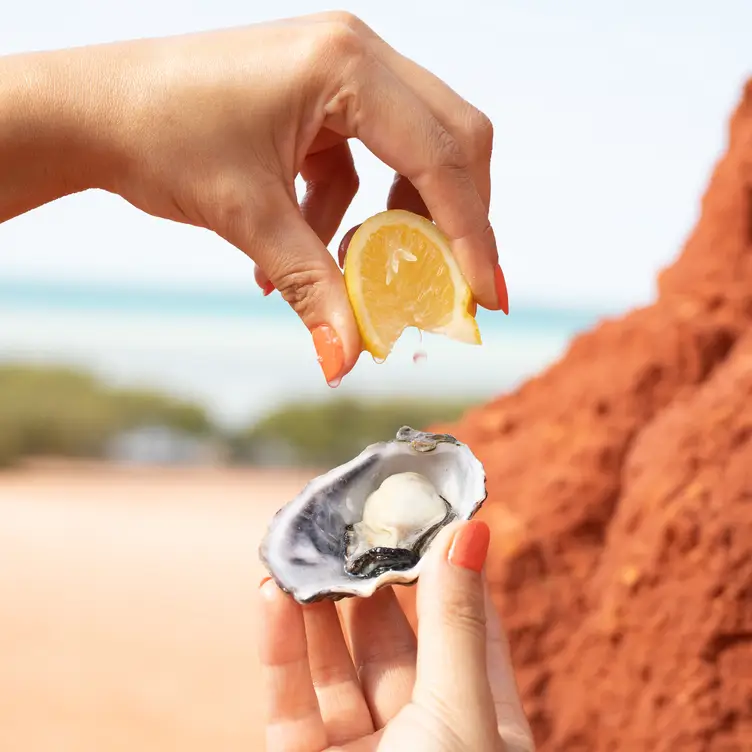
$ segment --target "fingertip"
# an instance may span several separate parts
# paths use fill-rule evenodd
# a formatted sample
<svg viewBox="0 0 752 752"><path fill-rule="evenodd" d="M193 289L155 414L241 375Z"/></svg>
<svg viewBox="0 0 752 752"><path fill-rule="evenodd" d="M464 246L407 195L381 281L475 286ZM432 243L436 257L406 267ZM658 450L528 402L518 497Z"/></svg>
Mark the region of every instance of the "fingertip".
<svg viewBox="0 0 752 752"><path fill-rule="evenodd" d="M359 224L347 231L340 242L338 250L338 261L340 268L344 268L345 261L348 247L355 233L361 225Z"/></svg>
<svg viewBox="0 0 752 752"><path fill-rule="evenodd" d="M339 306L333 310L330 316L330 320L334 328L340 333L343 349L343 356L339 380L351 372L363 352L361 335L348 297L345 289L345 294L343 302L347 305Z"/></svg>
<svg viewBox="0 0 752 752"><path fill-rule="evenodd" d="M258 265L254 265L254 277L255 281L259 288L263 291L270 281L266 274Z"/></svg>
<svg viewBox="0 0 752 752"><path fill-rule="evenodd" d="M509 308L508 291L504 275L500 265L497 264L494 271L494 280L498 306L507 316L509 313Z"/></svg>
<svg viewBox="0 0 752 752"><path fill-rule="evenodd" d="M506 284L502 275L500 281L497 271L498 267L498 253L494 234L490 225L482 232L464 236L451 241L452 251L472 292L475 302L488 310L498 310L508 306L508 300L506 296ZM503 298L499 295L503 292Z"/></svg>
<svg viewBox="0 0 752 752"><path fill-rule="evenodd" d="M472 519L464 523L455 533L447 557L448 562L455 566L478 573L482 572L487 556L490 543L490 529L487 523L481 520Z"/></svg>
<svg viewBox="0 0 752 752"><path fill-rule="evenodd" d="M462 520L455 520L441 530L432 543L430 550L434 558L445 558L456 534L465 522Z"/></svg>
<svg viewBox="0 0 752 752"><path fill-rule="evenodd" d="M429 211L423 198L410 180L396 172L387 200L387 210L399 209L406 210L424 217L430 221L432 221L431 211Z"/></svg>
<svg viewBox="0 0 752 752"><path fill-rule="evenodd" d="M258 586L258 596L261 600L266 611L275 611L279 608L285 608L287 601L295 602L282 591L271 577L265 576L260 582Z"/></svg>

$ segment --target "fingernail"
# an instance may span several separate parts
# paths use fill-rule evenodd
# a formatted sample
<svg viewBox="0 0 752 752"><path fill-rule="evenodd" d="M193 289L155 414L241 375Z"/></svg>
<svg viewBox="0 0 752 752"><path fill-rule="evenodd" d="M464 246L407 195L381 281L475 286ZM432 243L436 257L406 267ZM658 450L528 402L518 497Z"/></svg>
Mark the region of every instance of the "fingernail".
<svg viewBox="0 0 752 752"><path fill-rule="evenodd" d="M498 303L501 310L508 315L509 311L508 292L504 276L500 266L498 264L495 269L495 285Z"/></svg>
<svg viewBox="0 0 752 752"><path fill-rule="evenodd" d="M490 540L490 529L486 523L478 520L470 520L459 529L455 536L448 555L448 561L456 566L477 572L481 572L487 556Z"/></svg>
<svg viewBox="0 0 752 752"><path fill-rule="evenodd" d="M263 587L266 583L270 581L272 578L268 576L264 576L266 577L263 577L259 584L259 589Z"/></svg>
<svg viewBox="0 0 752 752"><path fill-rule="evenodd" d="M318 359L326 380L330 386L336 386L339 382L344 363L344 354L341 340L333 329L325 324L315 328L312 332L312 336Z"/></svg>
<svg viewBox="0 0 752 752"><path fill-rule="evenodd" d="M262 291L264 296L268 296L269 295L275 290L275 286L274 285L270 280L269 282L267 282Z"/></svg>

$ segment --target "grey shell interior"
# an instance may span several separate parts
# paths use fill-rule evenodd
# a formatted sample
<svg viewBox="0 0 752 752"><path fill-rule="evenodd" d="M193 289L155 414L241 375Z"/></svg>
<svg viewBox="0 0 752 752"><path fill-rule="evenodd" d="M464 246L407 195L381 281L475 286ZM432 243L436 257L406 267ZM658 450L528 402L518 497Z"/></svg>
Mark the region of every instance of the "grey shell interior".
<svg viewBox="0 0 752 752"><path fill-rule="evenodd" d="M421 562L409 569L385 572L375 577L361 578L348 574L344 569L346 532L348 526L360 520L366 498L390 475L409 471L420 472L433 483L439 493L452 507L458 519L468 520L478 511L486 497L485 472L482 465L467 446L448 435L424 433L403 426L394 440L371 445L350 461L314 479L275 515L260 546L260 557L279 587L290 594L300 603L310 603L326 598L334 600L350 596L370 596L379 588L389 584L410 584L419 577Z"/></svg>

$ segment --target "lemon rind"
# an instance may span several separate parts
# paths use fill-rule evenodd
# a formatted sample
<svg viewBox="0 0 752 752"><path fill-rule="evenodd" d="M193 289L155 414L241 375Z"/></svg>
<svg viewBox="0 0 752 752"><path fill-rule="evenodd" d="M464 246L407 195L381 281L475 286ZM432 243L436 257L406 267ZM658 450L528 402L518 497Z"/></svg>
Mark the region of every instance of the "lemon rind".
<svg viewBox="0 0 752 752"><path fill-rule="evenodd" d="M344 266L344 278L347 291L353 305L353 310L365 349L374 357L383 359L387 357L403 332L389 346L379 337L368 315L368 309L364 303L359 282L361 251L372 235L383 227L403 223L424 233L442 252L455 289L463 291L464 295L456 296L451 320L443 327L420 329L424 332L438 334L463 343L480 345L482 341L477 321L467 310L472 298L469 287L451 250L448 239L434 224L422 216L403 210L387 210L371 217L361 224L354 234L349 244Z"/></svg>

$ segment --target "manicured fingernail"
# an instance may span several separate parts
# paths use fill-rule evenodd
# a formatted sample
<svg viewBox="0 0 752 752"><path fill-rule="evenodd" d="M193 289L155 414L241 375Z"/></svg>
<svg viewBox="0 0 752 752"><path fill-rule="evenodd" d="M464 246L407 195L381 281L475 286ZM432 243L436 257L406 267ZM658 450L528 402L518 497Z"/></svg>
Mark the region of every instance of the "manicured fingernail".
<svg viewBox="0 0 752 752"><path fill-rule="evenodd" d="M508 292L504 276L500 266L497 265L494 272L495 278L495 285L498 303L501 310L508 315L509 311Z"/></svg>
<svg viewBox="0 0 752 752"><path fill-rule="evenodd" d="M259 584L259 589L263 587L266 583L270 581L272 578L268 576L264 576L266 577L263 577Z"/></svg>
<svg viewBox="0 0 752 752"><path fill-rule="evenodd" d="M340 338L332 328L326 325L322 325L315 328L312 332L312 336L318 359L326 380L330 386L338 386L344 364L344 352Z"/></svg>
<svg viewBox="0 0 752 752"><path fill-rule="evenodd" d="M461 527L455 535L454 539L449 551L448 559L451 564L477 572L481 572L487 556L490 540L490 529L486 523L478 520L470 520Z"/></svg>
<svg viewBox="0 0 752 752"><path fill-rule="evenodd" d="M262 291L264 296L268 296L269 295L275 290L275 286L274 285L270 280L269 282L267 282Z"/></svg>

